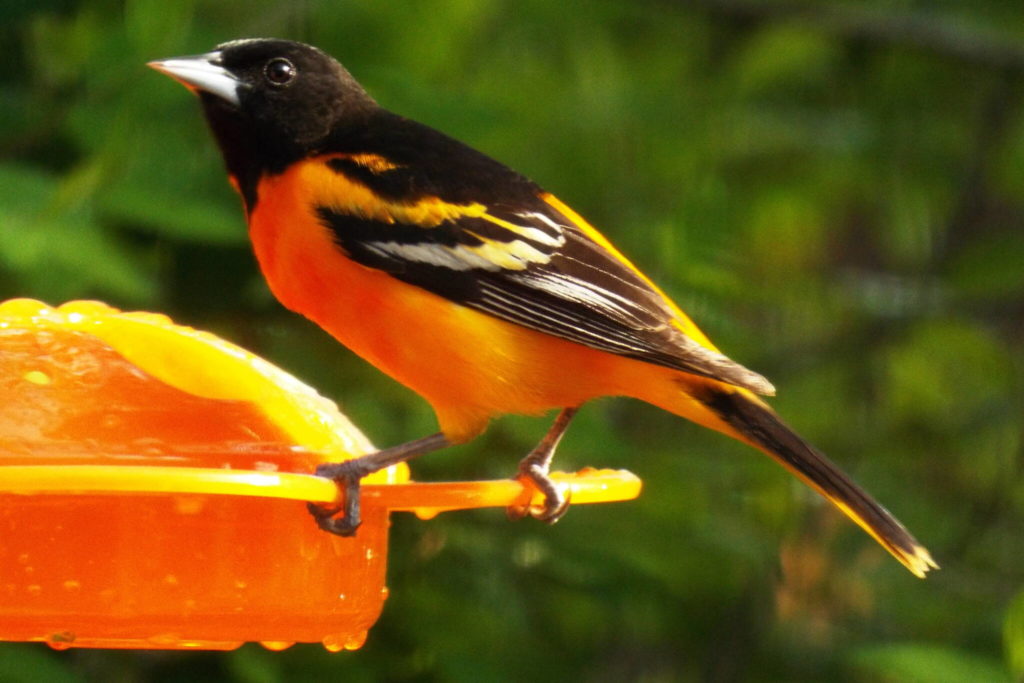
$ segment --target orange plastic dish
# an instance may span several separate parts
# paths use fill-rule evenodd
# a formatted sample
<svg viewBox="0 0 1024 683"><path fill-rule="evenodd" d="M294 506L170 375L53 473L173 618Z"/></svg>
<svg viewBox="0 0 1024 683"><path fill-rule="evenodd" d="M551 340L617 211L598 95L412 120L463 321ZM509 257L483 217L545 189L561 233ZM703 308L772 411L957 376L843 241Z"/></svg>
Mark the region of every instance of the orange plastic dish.
<svg viewBox="0 0 1024 683"><path fill-rule="evenodd" d="M363 490L363 524L354 538L342 539L315 528L304 502L335 502L335 484L310 474L319 462L344 460L373 450L371 443L328 400L276 367L210 334L172 324L167 317L146 313L123 313L98 302L73 302L54 309L34 300L20 299L0 303L0 559L0 641L44 641L55 647L197 648L230 649L252 640L278 650L295 642L322 642L329 650L358 649L381 612L384 600L388 518L390 510L409 510L427 519L441 511L539 501L517 481L414 483L403 465L367 477ZM628 472L589 470L555 477L570 490L573 504L634 499L641 482Z"/></svg>

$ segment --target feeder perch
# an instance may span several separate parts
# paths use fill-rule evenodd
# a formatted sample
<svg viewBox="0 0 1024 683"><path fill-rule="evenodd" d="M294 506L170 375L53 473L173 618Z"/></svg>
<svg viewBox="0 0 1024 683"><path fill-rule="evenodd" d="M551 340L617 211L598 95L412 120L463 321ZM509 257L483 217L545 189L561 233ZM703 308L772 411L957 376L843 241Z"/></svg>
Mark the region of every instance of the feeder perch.
<svg viewBox="0 0 1024 683"><path fill-rule="evenodd" d="M43 641L57 648L76 647L233 649L250 640L278 650L297 642L320 642L331 651L359 648L383 607L389 513L401 509L428 519L441 511L541 501L535 491L515 480L443 483L413 483L404 463L364 479L361 528L353 538L341 538L318 530L306 510L306 502L333 503L339 493L334 483L310 474L320 462L335 462L373 451L373 445L325 398L273 365L211 334L176 325L160 314L121 312L99 302L80 301L53 308L35 300L17 299L0 303L0 557L0 641ZM639 494L640 481L628 472L588 470L552 476L570 492L574 504L632 499Z"/></svg>

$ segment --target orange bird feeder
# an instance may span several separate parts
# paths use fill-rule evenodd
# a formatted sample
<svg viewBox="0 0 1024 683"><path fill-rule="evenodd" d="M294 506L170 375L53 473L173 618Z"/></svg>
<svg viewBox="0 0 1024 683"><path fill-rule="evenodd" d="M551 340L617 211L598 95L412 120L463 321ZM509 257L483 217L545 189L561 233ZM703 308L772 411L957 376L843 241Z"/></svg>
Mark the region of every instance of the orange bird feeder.
<svg viewBox="0 0 1024 683"><path fill-rule="evenodd" d="M188 648L231 649L253 640L277 650L298 642L320 642L331 651L359 648L383 607L389 512L402 509L429 518L441 511L522 503L539 494L515 480L415 484L403 464L364 479L361 528L353 538L341 538L318 530L306 510L306 502L332 503L339 493L334 483L310 474L319 462L345 460L374 450L372 445L328 400L273 365L213 335L173 324L165 315L124 313L98 302L72 302L55 309L35 300L15 299L0 305L0 641L44 641L55 647ZM573 504L633 499L639 494L640 481L628 472L586 470L554 477L570 491Z"/></svg>

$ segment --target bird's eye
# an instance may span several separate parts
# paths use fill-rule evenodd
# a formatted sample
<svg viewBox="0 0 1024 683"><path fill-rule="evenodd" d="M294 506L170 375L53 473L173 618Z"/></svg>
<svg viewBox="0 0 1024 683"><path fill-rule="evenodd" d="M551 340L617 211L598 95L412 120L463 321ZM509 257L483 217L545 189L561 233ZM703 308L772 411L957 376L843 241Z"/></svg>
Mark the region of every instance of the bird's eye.
<svg viewBox="0 0 1024 683"><path fill-rule="evenodd" d="M293 63L287 59L278 57L268 61L264 68L264 75L268 82L276 86L282 86L286 85L294 79L297 74L297 70Z"/></svg>

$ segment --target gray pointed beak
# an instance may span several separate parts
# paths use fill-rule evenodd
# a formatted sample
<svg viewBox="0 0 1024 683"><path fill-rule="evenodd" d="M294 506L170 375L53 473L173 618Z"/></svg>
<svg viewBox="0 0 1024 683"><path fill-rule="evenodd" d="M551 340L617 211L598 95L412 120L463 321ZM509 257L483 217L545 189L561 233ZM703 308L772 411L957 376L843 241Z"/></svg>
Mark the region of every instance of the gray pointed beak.
<svg viewBox="0 0 1024 683"><path fill-rule="evenodd" d="M202 91L218 96L236 106L240 104L238 92L243 85L237 78L221 66L221 55L219 50L201 55L173 58L149 62L148 66L173 78L195 92Z"/></svg>

